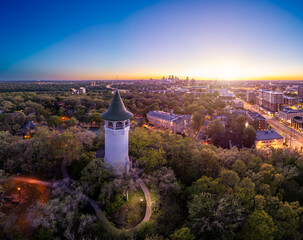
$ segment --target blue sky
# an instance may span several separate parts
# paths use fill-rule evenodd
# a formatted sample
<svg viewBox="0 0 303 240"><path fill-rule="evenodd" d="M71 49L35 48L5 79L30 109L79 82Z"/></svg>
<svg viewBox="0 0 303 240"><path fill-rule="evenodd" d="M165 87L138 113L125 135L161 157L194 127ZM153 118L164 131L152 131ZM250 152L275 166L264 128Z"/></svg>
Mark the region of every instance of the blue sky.
<svg viewBox="0 0 303 240"><path fill-rule="evenodd" d="M303 79L303 1L235 0L177 0L155 1L150 0L126 1L47 1L4 0L0 2L0 80L45 79L115 79L117 75L122 79L138 79L173 74L183 77L189 76L198 79Z"/></svg>

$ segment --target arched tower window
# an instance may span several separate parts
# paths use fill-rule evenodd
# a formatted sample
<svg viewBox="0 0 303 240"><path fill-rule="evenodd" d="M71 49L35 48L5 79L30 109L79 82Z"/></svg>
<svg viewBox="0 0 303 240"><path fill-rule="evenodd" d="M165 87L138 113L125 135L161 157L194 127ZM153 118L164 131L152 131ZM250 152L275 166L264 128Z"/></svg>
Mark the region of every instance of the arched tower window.
<svg viewBox="0 0 303 240"><path fill-rule="evenodd" d="M116 129L123 129L123 123L121 122L117 122L116 125Z"/></svg>
<svg viewBox="0 0 303 240"><path fill-rule="evenodd" d="M107 127L113 129L113 124L110 120L109 122L108 120Z"/></svg>
<svg viewBox="0 0 303 240"><path fill-rule="evenodd" d="M129 124L129 120L126 120L125 122L125 126L126 128Z"/></svg>

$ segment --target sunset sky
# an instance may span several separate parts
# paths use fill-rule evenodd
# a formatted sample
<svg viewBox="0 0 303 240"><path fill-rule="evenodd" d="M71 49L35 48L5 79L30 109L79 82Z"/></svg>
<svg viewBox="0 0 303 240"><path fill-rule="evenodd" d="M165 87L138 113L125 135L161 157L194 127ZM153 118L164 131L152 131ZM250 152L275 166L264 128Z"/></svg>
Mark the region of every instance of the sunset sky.
<svg viewBox="0 0 303 240"><path fill-rule="evenodd" d="M153 0L97 1L31 0L1 0L0 5L0 80L46 80L117 79L145 79L173 74L183 78L187 76L199 79L221 79L225 80L252 79L303 79L303 0L297 0L187 0L169 0L159 1Z"/></svg>

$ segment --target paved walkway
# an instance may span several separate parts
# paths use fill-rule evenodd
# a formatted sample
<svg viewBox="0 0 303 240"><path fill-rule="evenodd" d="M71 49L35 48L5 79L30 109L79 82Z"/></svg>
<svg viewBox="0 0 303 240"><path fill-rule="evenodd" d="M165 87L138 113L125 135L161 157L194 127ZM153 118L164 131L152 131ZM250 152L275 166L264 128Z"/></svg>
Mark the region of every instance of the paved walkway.
<svg viewBox="0 0 303 240"><path fill-rule="evenodd" d="M145 222L149 221L149 220L151 216L152 211L151 196L149 191L142 179L138 179L137 181L139 184L145 196L146 202L146 210L144 219L143 219L139 225L140 225Z"/></svg>

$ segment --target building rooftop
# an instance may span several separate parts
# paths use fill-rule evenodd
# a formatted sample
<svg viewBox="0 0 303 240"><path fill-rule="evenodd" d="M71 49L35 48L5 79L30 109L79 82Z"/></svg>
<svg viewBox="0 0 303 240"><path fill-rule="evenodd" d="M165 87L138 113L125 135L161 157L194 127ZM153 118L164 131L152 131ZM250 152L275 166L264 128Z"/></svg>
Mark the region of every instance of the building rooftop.
<svg viewBox="0 0 303 240"><path fill-rule="evenodd" d="M287 114L292 113L296 113L303 112L303 109L294 109L287 107L285 107L280 111L286 113Z"/></svg>
<svg viewBox="0 0 303 240"><path fill-rule="evenodd" d="M283 137L279 134L273 130L266 130L262 131L256 131L256 139L257 141L264 140L265 140L282 139Z"/></svg>
<svg viewBox="0 0 303 240"><path fill-rule="evenodd" d="M101 113L101 117L105 120L116 121L121 121L129 119L133 117L133 114L126 109L120 95L118 90L116 90L116 92L114 96L110 106L108 110L102 114Z"/></svg>
<svg viewBox="0 0 303 240"><path fill-rule="evenodd" d="M233 99L232 102L237 103L242 103L244 102L238 99Z"/></svg>
<svg viewBox="0 0 303 240"><path fill-rule="evenodd" d="M247 113L251 118L259 120L266 120L262 115L256 112L247 112Z"/></svg>
<svg viewBox="0 0 303 240"><path fill-rule="evenodd" d="M155 117L160 118L167 121L175 121L184 117L192 117L189 115L183 115L175 114L171 112L171 113L160 111L151 111L147 113L147 115Z"/></svg>
<svg viewBox="0 0 303 240"><path fill-rule="evenodd" d="M173 113L169 113L161 111L151 111L147 113L148 115L163 119L163 120L172 121L178 118L180 116L178 115Z"/></svg>
<svg viewBox="0 0 303 240"><path fill-rule="evenodd" d="M179 123L181 123L185 120L190 120L191 119L191 115L181 115L176 119L175 118L174 122Z"/></svg>
<svg viewBox="0 0 303 240"><path fill-rule="evenodd" d="M283 92L273 91L272 91L268 89L259 89L259 91L267 92L271 94L283 94Z"/></svg>
<svg viewBox="0 0 303 240"><path fill-rule="evenodd" d="M284 98L291 99L298 99L298 97L294 97L286 96L284 94Z"/></svg>

